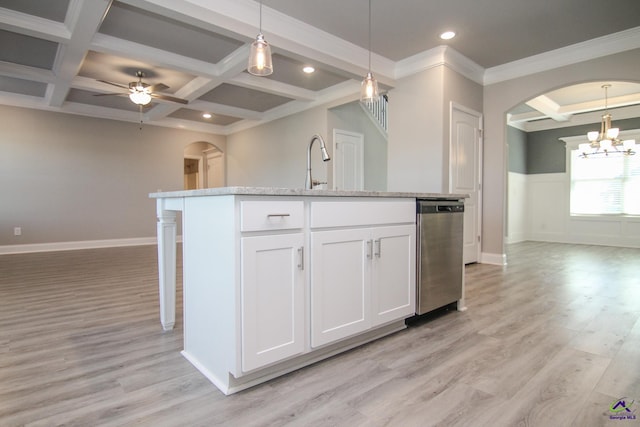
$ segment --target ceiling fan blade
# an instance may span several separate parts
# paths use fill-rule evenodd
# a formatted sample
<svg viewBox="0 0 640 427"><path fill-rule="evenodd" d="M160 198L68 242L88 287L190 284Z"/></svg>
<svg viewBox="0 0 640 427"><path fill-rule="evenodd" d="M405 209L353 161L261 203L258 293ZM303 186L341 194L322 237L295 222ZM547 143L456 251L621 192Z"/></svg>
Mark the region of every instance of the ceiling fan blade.
<svg viewBox="0 0 640 427"><path fill-rule="evenodd" d="M154 98L160 99L173 102L184 104L188 104L188 101L183 99L167 95L161 94L153 93L150 95Z"/></svg>
<svg viewBox="0 0 640 427"><path fill-rule="evenodd" d="M165 90L169 88L170 87L162 83L158 83L158 84L151 85L148 89L152 92L160 92Z"/></svg>
<svg viewBox="0 0 640 427"><path fill-rule="evenodd" d="M129 87L121 84L108 81L98 79L97 81L100 82L104 83L121 88L127 89L128 91Z"/></svg>
<svg viewBox="0 0 640 427"><path fill-rule="evenodd" d="M93 94L93 96L127 96L127 94L123 93L102 93L98 94Z"/></svg>

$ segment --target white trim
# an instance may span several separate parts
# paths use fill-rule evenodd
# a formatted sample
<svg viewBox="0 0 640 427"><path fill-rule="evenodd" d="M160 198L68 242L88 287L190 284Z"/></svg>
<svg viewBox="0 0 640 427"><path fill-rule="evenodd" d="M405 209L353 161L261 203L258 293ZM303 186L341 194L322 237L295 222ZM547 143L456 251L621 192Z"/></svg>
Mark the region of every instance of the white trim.
<svg viewBox="0 0 640 427"><path fill-rule="evenodd" d="M480 263L487 264L503 266L507 265L507 257L505 253L501 254L487 253L481 252Z"/></svg>
<svg viewBox="0 0 640 427"><path fill-rule="evenodd" d="M410 76L437 66L446 66L479 84L483 83L485 69L452 48L448 46L438 46L429 50L417 54L399 61L395 65L394 74L394 78L397 79Z"/></svg>
<svg viewBox="0 0 640 427"><path fill-rule="evenodd" d="M25 253L48 252L74 250L134 246L153 245L157 244L157 237L144 237L142 238L132 238L82 241L60 242L10 245L0 245L0 255ZM177 241L182 241L180 236Z"/></svg>

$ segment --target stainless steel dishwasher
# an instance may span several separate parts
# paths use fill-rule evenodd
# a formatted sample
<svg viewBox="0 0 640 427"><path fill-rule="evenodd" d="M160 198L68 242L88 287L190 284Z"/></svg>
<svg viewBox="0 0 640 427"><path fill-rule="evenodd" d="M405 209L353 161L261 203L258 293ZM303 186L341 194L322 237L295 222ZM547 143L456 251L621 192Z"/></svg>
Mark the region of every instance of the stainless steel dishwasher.
<svg viewBox="0 0 640 427"><path fill-rule="evenodd" d="M418 233L417 256L417 293L416 314L420 315L462 299L463 270L463 232L464 200L423 200L417 199L417 221Z"/></svg>

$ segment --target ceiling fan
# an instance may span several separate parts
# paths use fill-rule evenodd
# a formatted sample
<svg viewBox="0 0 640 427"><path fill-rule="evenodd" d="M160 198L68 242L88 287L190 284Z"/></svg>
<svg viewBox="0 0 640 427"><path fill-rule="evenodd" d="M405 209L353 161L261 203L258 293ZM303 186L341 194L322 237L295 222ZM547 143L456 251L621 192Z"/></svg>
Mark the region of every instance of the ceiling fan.
<svg viewBox="0 0 640 427"><path fill-rule="evenodd" d="M141 107L149 104L153 98L184 104L188 104L187 100L160 93L157 93L170 87L162 83L151 85L142 81L142 79L146 74L142 71L137 71L136 76L139 80L128 83L128 86L121 84L99 79L97 81L128 90L128 95L131 101ZM97 94L94 96L103 96L124 95L124 93L110 93L106 94Z"/></svg>

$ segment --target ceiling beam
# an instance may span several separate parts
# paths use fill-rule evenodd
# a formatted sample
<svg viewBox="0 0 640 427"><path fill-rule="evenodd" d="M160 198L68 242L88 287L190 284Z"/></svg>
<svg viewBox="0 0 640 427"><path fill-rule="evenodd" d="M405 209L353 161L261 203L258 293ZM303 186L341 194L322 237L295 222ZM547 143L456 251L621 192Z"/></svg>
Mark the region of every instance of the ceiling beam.
<svg viewBox="0 0 640 427"><path fill-rule="evenodd" d="M68 42L60 45L53 68L56 76L55 85L49 85L47 92L48 103L52 106L61 106L64 102L70 89L73 80L80 68L92 39L97 32L112 0L95 0L91 1L81 0L71 0L65 21L65 25L70 29L72 35Z"/></svg>
<svg viewBox="0 0 640 427"><path fill-rule="evenodd" d="M570 120L571 114L561 114L558 112L560 107L558 104L545 95L542 95L537 97L526 102L526 105L540 112L545 116L549 117L556 121L562 122Z"/></svg>

